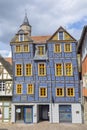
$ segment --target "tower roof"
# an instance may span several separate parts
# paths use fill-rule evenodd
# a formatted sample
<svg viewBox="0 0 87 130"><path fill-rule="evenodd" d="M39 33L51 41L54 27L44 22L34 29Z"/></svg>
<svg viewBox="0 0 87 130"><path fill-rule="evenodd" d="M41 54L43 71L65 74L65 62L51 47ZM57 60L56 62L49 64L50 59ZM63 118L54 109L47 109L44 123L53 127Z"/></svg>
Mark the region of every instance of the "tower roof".
<svg viewBox="0 0 87 130"><path fill-rule="evenodd" d="M24 21L23 22L21 26L26 25L27 26L31 26L29 23L27 15L27 13L25 13Z"/></svg>

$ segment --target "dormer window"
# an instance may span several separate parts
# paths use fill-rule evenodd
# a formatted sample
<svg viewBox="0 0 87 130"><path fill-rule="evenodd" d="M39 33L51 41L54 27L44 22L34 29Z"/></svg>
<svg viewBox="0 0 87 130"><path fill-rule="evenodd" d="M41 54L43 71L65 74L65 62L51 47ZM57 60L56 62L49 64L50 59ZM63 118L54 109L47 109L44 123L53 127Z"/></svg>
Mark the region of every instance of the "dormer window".
<svg viewBox="0 0 87 130"><path fill-rule="evenodd" d="M47 54L46 45L41 45L37 44L39 45L35 45L35 53L34 60L44 60L48 59Z"/></svg>
<svg viewBox="0 0 87 130"><path fill-rule="evenodd" d="M44 45L38 45L36 48L36 55L42 56L45 55L46 52L45 47Z"/></svg>
<svg viewBox="0 0 87 130"><path fill-rule="evenodd" d="M63 40L64 39L63 36L63 32L59 32L58 35L58 40Z"/></svg>
<svg viewBox="0 0 87 130"><path fill-rule="evenodd" d="M38 55L42 56L43 55L45 54L45 46L38 46Z"/></svg>
<svg viewBox="0 0 87 130"><path fill-rule="evenodd" d="M21 41L19 42L24 41L24 34L20 34L19 37L19 41Z"/></svg>

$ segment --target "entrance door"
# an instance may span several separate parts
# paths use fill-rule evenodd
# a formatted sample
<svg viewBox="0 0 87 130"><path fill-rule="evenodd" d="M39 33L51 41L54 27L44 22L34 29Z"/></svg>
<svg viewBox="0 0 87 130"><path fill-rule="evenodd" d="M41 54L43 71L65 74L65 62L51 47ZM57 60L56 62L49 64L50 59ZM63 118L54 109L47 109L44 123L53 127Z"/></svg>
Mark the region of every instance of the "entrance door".
<svg viewBox="0 0 87 130"><path fill-rule="evenodd" d="M62 122L72 122L72 118L71 109L71 105L59 105L59 121Z"/></svg>
<svg viewBox="0 0 87 130"><path fill-rule="evenodd" d="M16 122L24 122L24 110L23 106L16 106Z"/></svg>
<svg viewBox="0 0 87 130"><path fill-rule="evenodd" d="M49 120L48 111L49 113L49 105L40 105L39 108L39 120Z"/></svg>
<svg viewBox="0 0 87 130"><path fill-rule="evenodd" d="M24 122L27 123L32 123L33 121L33 112L32 107L25 107L24 110Z"/></svg>

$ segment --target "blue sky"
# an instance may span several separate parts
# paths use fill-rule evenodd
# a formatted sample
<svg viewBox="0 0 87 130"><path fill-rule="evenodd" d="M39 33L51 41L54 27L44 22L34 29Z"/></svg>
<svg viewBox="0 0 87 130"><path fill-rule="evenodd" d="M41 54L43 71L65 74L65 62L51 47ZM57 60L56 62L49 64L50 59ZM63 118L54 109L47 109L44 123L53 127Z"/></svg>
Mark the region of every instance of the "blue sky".
<svg viewBox="0 0 87 130"><path fill-rule="evenodd" d="M27 10L27 14L29 21L29 22L32 27L32 35L51 35L60 27L58 26L63 26L75 39L79 40L80 38L83 27L83 26L87 24L87 0L81 0L83 1L77 0L13 0L15 1L9 0L0 0L0 54L5 57L11 56L10 42L13 37L18 30L20 25L22 24L25 14L25 9Z"/></svg>

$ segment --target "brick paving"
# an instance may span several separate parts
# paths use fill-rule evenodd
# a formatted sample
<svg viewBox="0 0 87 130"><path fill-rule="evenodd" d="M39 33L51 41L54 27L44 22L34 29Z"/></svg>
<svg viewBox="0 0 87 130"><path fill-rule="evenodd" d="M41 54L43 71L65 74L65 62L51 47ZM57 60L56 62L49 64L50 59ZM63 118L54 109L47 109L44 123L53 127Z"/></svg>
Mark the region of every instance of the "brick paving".
<svg viewBox="0 0 87 130"><path fill-rule="evenodd" d="M87 130L87 125L83 124L72 124L66 123L56 124L58 123L54 124L50 124L49 122L41 122L37 124L9 124L3 123L5 124L0 124L0 130L5 130L3 129L12 130Z"/></svg>

